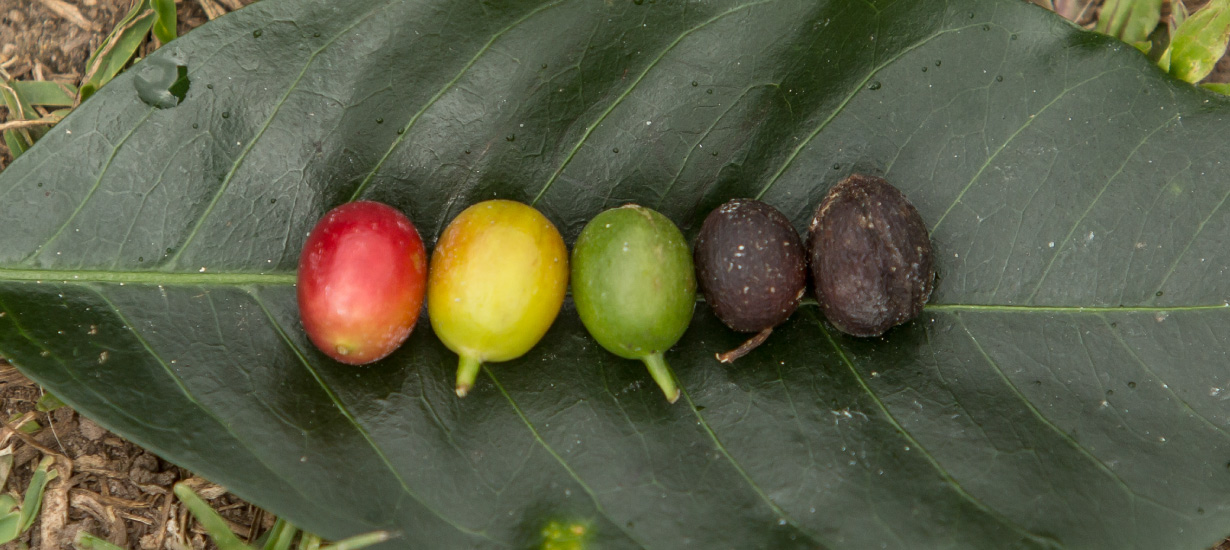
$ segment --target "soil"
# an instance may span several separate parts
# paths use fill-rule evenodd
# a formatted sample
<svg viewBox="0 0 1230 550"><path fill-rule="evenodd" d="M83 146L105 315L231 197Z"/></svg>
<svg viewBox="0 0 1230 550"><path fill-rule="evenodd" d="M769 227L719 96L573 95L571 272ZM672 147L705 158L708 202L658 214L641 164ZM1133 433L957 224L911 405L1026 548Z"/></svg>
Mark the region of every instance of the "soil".
<svg viewBox="0 0 1230 550"><path fill-rule="evenodd" d="M55 457L58 477L47 486L42 512L33 527L14 542L0 546L0 550L31 548L50 550L69 549L78 531L85 531L124 548L151 550L216 548L171 492L172 485L186 479L227 521L240 538L251 542L273 525L273 517L215 486L119 437L63 406L46 413L35 409L45 392L0 358L0 456L9 448L15 460L6 483L0 474L0 489L23 494L37 464L46 456ZM49 80L75 84L80 81L86 60L136 0L0 0L0 77L9 80ZM212 18L256 0L177 0L180 35ZM1102 0L1033 0L1090 27ZM1224 59L1207 81L1230 82L1230 60ZM0 144L0 170L8 164L8 150ZM1213 550L1230 550L1229 538ZM1188 7L1206 2L1188 0ZM157 47L151 40L145 51Z"/></svg>
<svg viewBox="0 0 1230 550"><path fill-rule="evenodd" d="M228 522L241 539L253 541L272 526L274 518L254 506L111 433L65 406L44 413L34 408L45 392L0 358L0 455L11 449L14 464L6 482L0 474L0 490L23 494L38 463L46 456L55 456L58 475L47 487L40 515L34 526L15 541L0 546L0 550L31 548L46 550L70 549L78 531L85 531L127 549L206 549L217 548L171 492L174 483L187 480ZM87 59L129 10L136 0L0 0L0 77L6 80L45 80L79 84ZM208 20L207 9L215 16L255 0L178 0L178 34L184 34ZM0 168L8 165L8 150L0 144ZM151 39L140 55L158 47Z"/></svg>
<svg viewBox="0 0 1230 550"><path fill-rule="evenodd" d="M111 433L65 406L43 413L35 408L46 392L0 360L0 419L6 419L0 435L0 449L12 443L13 467L6 488L22 493L43 456L55 456L58 478L48 485L39 521L18 540L0 547L4 550L17 549L21 543L36 549L68 549L79 531L85 531L124 548L156 549L169 548L213 548L203 530L194 524L171 491L174 484L185 479L227 519L240 537L252 538L272 526L272 518L221 489ZM35 431L30 434L21 433L22 426Z"/></svg>

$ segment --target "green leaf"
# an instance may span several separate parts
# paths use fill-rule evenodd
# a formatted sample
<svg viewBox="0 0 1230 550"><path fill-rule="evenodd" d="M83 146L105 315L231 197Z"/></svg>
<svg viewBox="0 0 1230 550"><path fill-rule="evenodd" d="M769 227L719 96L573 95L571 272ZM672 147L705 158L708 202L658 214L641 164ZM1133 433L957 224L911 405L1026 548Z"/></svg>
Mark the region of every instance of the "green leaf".
<svg viewBox="0 0 1230 550"><path fill-rule="evenodd" d="M64 406L64 404L60 399L50 392L45 392L38 400L36 403L36 410L43 412L49 412Z"/></svg>
<svg viewBox="0 0 1230 550"><path fill-rule="evenodd" d="M1202 87L1224 95L1230 95L1230 83L1203 83L1199 85Z"/></svg>
<svg viewBox="0 0 1230 550"><path fill-rule="evenodd" d="M272 529L267 533L268 539L263 547L264 550L288 550L298 530L282 518L278 518L275 523Z"/></svg>
<svg viewBox="0 0 1230 550"><path fill-rule="evenodd" d="M177 35L177 16L175 0L149 0L152 9L157 17L153 26L153 32L156 38L164 45L175 39Z"/></svg>
<svg viewBox="0 0 1230 550"><path fill-rule="evenodd" d="M13 81L8 84L25 102L31 105L38 105L56 107L71 107L74 103L74 97L78 92L75 86L47 81Z"/></svg>
<svg viewBox="0 0 1230 550"><path fill-rule="evenodd" d="M190 83L182 103L162 110L139 99L134 70L106 85L0 176L0 353L79 412L311 532L336 540L375 529L399 532L387 548L538 548L550 523L586 525L593 548L1208 548L1230 532L1230 342L1229 161L1230 100L1166 76L1126 43L1080 29L1020 0L714 0L709 2L550 0L538 2L266 0L209 23L142 62L182 55ZM707 212L731 197L762 197L804 230L826 189L854 171L879 174L902 189L931 227L941 278L923 317L876 340L836 335L807 303L760 348L728 367L712 357L743 342L701 303L687 335L666 355L684 394L668 405L639 363L616 358L591 340L568 304L542 343L521 359L488 366L464 400L452 394L453 355L433 336L425 317L402 349L373 366L342 366L314 350L298 322L293 275L306 232L327 209L355 197L388 202L410 215L429 244L466 205L495 196L535 203L571 243L588 218L632 200L660 210L693 236Z"/></svg>
<svg viewBox="0 0 1230 550"><path fill-rule="evenodd" d="M1150 34L1158 25L1161 18L1161 11L1163 0L1106 0L1103 4L1095 27L1098 31L1118 38L1129 43L1135 43L1147 40Z"/></svg>
<svg viewBox="0 0 1230 550"><path fill-rule="evenodd" d="M79 550L124 550L119 547L107 541L82 530L78 532L73 542L75 548Z"/></svg>
<svg viewBox="0 0 1230 550"><path fill-rule="evenodd" d="M37 517L40 509L46 484L58 477L58 471L52 468L55 462L55 457L47 456L42 459L36 468L27 489L21 508L21 521L20 532L24 532L30 528Z"/></svg>
<svg viewBox="0 0 1230 550"><path fill-rule="evenodd" d="M385 531L377 531L358 535L324 546L322 550L359 550L385 542L397 538L392 534ZM309 536L305 534L307 540L306 549L319 548L319 538L313 535Z"/></svg>
<svg viewBox="0 0 1230 550"><path fill-rule="evenodd" d="M1216 63L1225 53L1230 42L1230 0L1215 0L1191 14L1176 28L1171 39L1171 49L1169 73L1188 82L1196 82L1202 79L1212 71Z"/></svg>
<svg viewBox="0 0 1230 550"><path fill-rule="evenodd" d="M15 413L8 418L8 424L22 433L31 434L38 432L42 428L39 424L31 418L25 422L21 422L24 416L19 413Z"/></svg>
<svg viewBox="0 0 1230 550"><path fill-rule="evenodd" d="M80 88L80 100L85 101L99 88L114 78L130 61L147 38L157 18L157 14L151 6L149 0L140 0L134 4L128 14L120 21L103 42L91 55L86 64L86 73Z"/></svg>
<svg viewBox="0 0 1230 550"><path fill-rule="evenodd" d="M253 550L246 545L232 532L224 519L186 484L181 482L176 484L173 489L176 496L189 510L197 521L203 526L210 537L220 550Z"/></svg>
<svg viewBox="0 0 1230 550"><path fill-rule="evenodd" d="M17 500L10 493L0 494L0 544L7 543L17 538L23 532L22 525L22 515Z"/></svg>

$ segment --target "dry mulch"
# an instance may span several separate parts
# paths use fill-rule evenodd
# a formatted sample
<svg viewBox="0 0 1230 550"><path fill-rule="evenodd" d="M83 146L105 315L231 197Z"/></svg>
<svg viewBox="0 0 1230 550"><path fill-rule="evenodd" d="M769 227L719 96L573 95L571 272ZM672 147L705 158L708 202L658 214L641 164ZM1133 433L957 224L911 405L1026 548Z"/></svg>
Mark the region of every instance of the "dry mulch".
<svg viewBox="0 0 1230 550"><path fill-rule="evenodd" d="M44 391L0 358L0 450L11 446L15 465L3 490L23 491L42 456L55 456L59 476L47 488L43 510L36 525L15 542L0 546L0 550L16 550L22 546L47 550L68 549L77 533L83 530L123 547L150 550L215 547L170 491L175 482L187 479L225 517L239 536L250 541L272 526L273 518L254 506L119 437L65 406L46 413L34 409ZM134 0L0 0L0 78L7 80L49 80L75 84L80 81L86 60L131 6ZM179 0L179 34L255 0ZM1101 6L1101 0L1029 0L1050 7L1081 24L1091 26ZM1224 59L1207 81L1230 82L1230 59ZM32 420L41 428L28 435L16 428ZM7 165L9 153L0 143L0 169ZM1213 550L1230 550L1229 538ZM1208 0L1189 0L1186 5L1194 7Z"/></svg>
<svg viewBox="0 0 1230 550"><path fill-rule="evenodd" d="M24 492L35 467L44 456L56 456L58 477L48 485L40 518L33 528L16 541L0 547L4 550L16 549L19 542L38 549L72 548L71 541L81 529L124 548L156 549L171 548L208 548L208 539L171 492L173 484L186 479L231 522L234 532L248 539L272 526L271 518L217 486L200 479L104 429L65 406L46 413L34 410L44 391L0 359L0 419L8 419L0 429L0 448L12 445L15 466L8 480L8 489ZM40 428L31 435L17 429L31 420Z"/></svg>
<svg viewBox="0 0 1230 550"><path fill-rule="evenodd" d="M149 550L216 548L171 492L173 484L186 479L231 524L232 530L245 540L253 540L272 526L273 517L223 490L111 433L65 406L47 413L34 410L44 391L0 358L0 449L11 447L15 466L1 490L23 493L37 465L44 456L55 456L58 475L47 487L42 512L32 528L15 541L0 546L0 550L15 550L25 547L46 550L71 549L74 537L83 530L125 548ZM7 80L45 80L76 84L82 79L86 60L133 4L133 0L0 0L0 78ZM213 18L255 0L178 0L179 34L183 34ZM40 429L29 435L16 428L33 421ZM0 168L7 165L9 151L0 144ZM140 55L144 55L156 46L151 42Z"/></svg>

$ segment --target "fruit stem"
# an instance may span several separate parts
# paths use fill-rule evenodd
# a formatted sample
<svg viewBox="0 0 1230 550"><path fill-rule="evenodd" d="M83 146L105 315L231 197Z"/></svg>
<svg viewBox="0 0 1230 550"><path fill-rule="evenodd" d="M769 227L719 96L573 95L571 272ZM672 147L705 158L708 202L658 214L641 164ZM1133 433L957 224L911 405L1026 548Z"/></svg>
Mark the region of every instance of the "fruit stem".
<svg viewBox="0 0 1230 550"><path fill-rule="evenodd" d="M677 387L668 365L665 360L662 352L658 352L642 357L642 360L646 365L652 377L657 383L662 390L669 403L675 403L678 399L680 395L680 391Z"/></svg>
<svg viewBox="0 0 1230 550"><path fill-rule="evenodd" d="M458 397L465 397L473 386L482 363L478 358L461 354L457 372L456 385L455 390Z"/></svg>
<svg viewBox="0 0 1230 550"><path fill-rule="evenodd" d="M723 353L714 354L721 363L730 363L742 357L765 342L774 329L770 327L763 330L733 350Z"/></svg>

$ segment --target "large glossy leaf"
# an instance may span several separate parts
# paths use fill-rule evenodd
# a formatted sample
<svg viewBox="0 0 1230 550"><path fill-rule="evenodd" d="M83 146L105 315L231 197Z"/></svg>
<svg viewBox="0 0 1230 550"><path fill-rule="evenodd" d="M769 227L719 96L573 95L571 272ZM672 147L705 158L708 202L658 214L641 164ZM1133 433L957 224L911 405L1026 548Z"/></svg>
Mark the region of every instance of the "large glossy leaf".
<svg viewBox="0 0 1230 550"><path fill-rule="evenodd" d="M907 548L1203 548L1230 532L1230 277L1226 100L1170 80L1130 47L1083 31L1018 0L409 1L265 0L175 41L99 92L0 177L0 352L82 413L308 529L333 538L384 527L403 533L393 547L531 547L550 523L579 525L602 548ZM387 360L361 369L335 363L313 350L298 324L292 276L305 232L327 208L357 197L388 201L410 214L430 241L467 204L495 196L535 203L572 239L595 213L631 200L662 210L693 235L707 210L734 196L758 196L784 210L802 231L823 192L853 170L882 174L908 194L932 229L942 278L923 317L874 341L842 337L807 304L761 348L729 367L712 358L740 341L701 304L690 331L668 356L686 394L668 406L640 364L608 355L587 336L569 305L541 345L520 360L490 366L464 401L450 390L455 360L422 323L407 345ZM190 87L179 106L161 110L139 101L134 78L186 62Z"/></svg>

